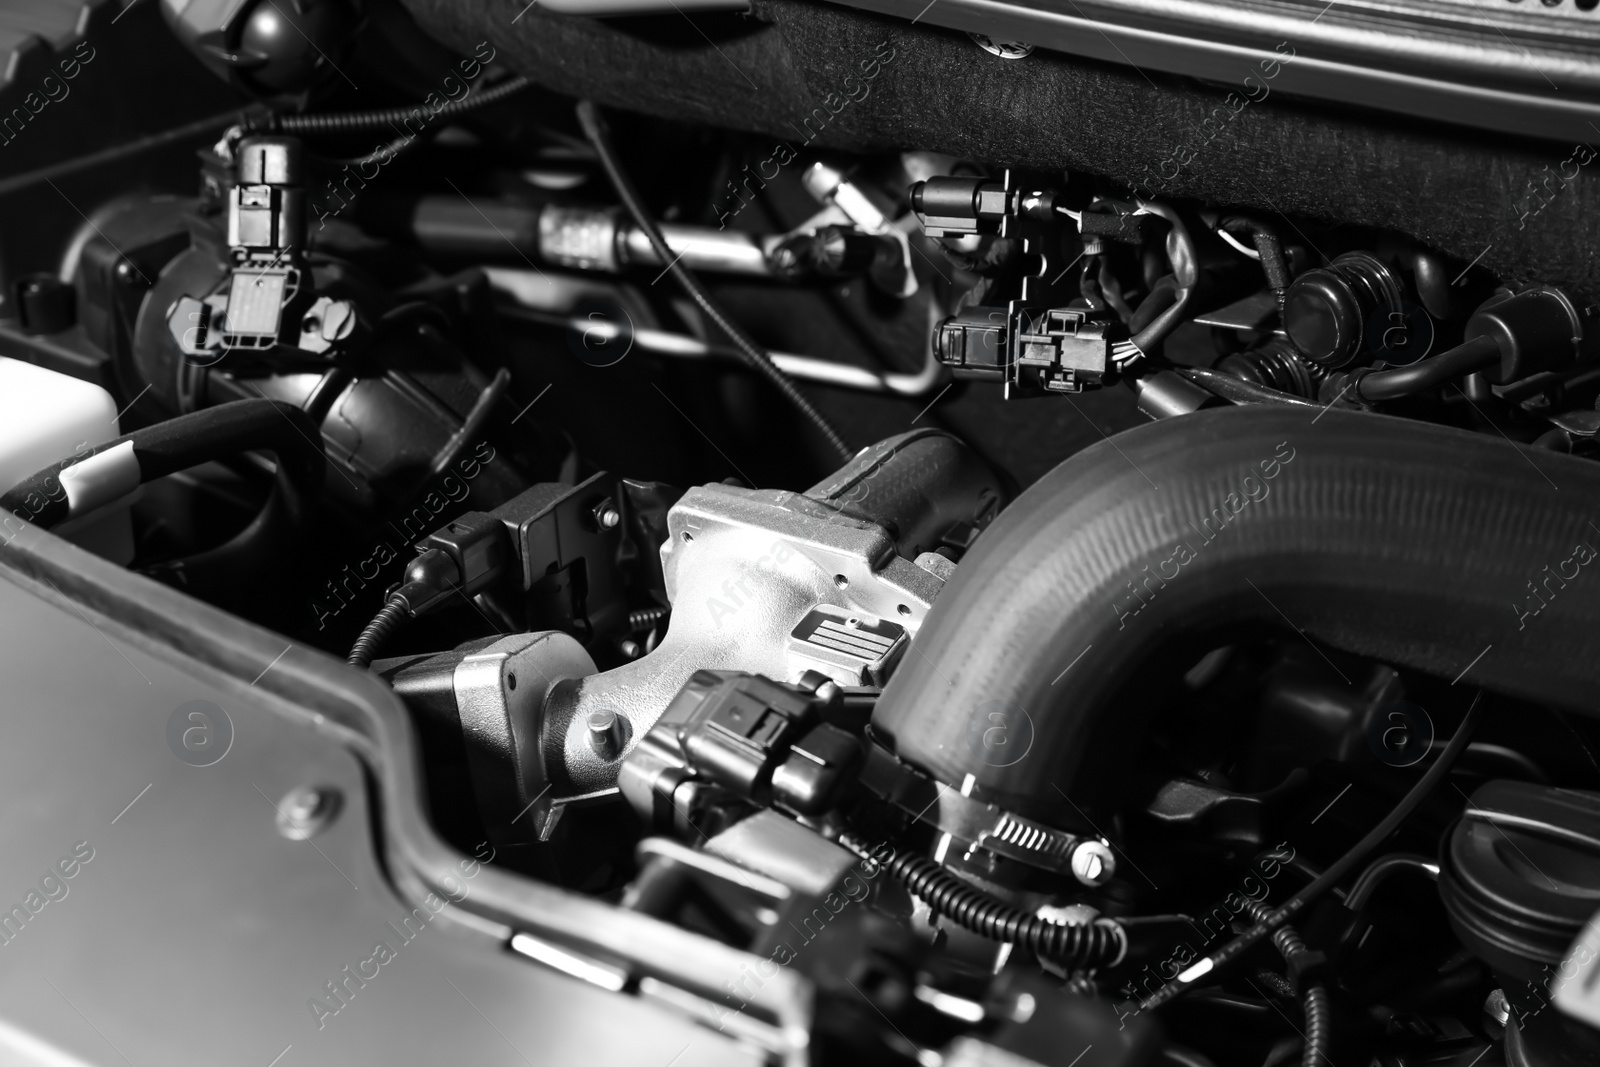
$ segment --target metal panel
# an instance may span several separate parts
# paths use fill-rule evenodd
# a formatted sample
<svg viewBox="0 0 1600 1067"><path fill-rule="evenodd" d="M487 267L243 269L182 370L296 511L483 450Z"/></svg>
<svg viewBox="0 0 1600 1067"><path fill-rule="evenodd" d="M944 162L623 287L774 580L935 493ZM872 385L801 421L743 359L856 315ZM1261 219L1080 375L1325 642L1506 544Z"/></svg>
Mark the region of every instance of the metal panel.
<svg viewBox="0 0 1600 1067"><path fill-rule="evenodd" d="M514 914L531 905L562 930L563 943L594 955L599 940L638 936L645 957L674 949L711 986L750 958L653 921L479 865L443 846L417 817L411 735L391 694L335 662L86 555L28 526L0 547L0 790L0 901L25 909L0 939L0 1061L7 1063L182 1064L465 1063L637 1065L748 1064L757 1054L644 1000L567 977L507 951L510 925L539 930L546 922ZM304 842L280 834L276 801L307 783L341 791L342 809L325 831ZM282 696L347 681L358 705L330 715ZM622 968L633 976L663 968L618 951ZM327 988L348 981L343 1003Z"/></svg>

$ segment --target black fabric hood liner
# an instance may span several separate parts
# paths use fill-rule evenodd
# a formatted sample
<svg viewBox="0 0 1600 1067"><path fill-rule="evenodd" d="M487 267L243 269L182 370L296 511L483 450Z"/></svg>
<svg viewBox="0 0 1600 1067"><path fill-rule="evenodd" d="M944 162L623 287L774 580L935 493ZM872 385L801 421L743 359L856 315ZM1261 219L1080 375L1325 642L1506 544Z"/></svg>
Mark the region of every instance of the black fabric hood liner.
<svg viewBox="0 0 1600 1067"><path fill-rule="evenodd" d="M1004 60L982 49L963 33L800 0L756 0L751 14L606 21L547 13L536 5L515 18L523 0L403 0L423 27L466 54L488 40L504 63L554 91L645 114L769 135L798 148L808 132L803 120L820 108L827 121L811 145L862 151L926 149L994 164L1081 170L1131 184L1148 180L1182 149L1194 155L1158 193L1348 224L1394 228L1464 262L1476 260L1513 285L1539 283L1567 286L1581 296L1600 296L1595 172L1600 164L1588 146L1532 141L1306 103L1275 92L1234 112L1253 67L1241 66L1238 85L1215 85L1040 51L1020 60ZM1213 120L1214 135L1201 123L1219 107L1233 116Z"/></svg>

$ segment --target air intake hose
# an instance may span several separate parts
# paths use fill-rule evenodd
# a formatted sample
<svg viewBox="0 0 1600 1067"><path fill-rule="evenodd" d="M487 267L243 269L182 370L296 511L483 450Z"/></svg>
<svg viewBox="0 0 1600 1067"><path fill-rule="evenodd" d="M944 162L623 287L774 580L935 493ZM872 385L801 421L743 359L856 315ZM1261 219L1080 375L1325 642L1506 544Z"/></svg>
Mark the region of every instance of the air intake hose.
<svg viewBox="0 0 1600 1067"><path fill-rule="evenodd" d="M1318 644L1565 708L1594 713L1600 706L1600 660L1593 655L1600 614L1600 463L1510 445L1500 438L1365 413L1254 406L1200 412L1131 430L1074 455L1019 497L980 538L939 598L873 714L874 733L903 759L968 795L1062 826L1079 823L1066 797L1117 789L1119 760L1150 707L1128 685L1177 638L1264 624L1297 629ZM1008 724L1022 758L997 759L992 736L997 711ZM1032 731L1024 747L1018 724Z"/></svg>

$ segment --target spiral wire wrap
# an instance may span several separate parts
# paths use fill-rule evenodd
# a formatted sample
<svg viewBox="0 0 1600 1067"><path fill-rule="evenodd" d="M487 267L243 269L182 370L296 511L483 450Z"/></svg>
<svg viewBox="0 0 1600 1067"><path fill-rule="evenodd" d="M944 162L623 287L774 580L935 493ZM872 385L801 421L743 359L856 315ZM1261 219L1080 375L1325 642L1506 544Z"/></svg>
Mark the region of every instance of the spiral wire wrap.
<svg viewBox="0 0 1600 1067"><path fill-rule="evenodd" d="M1021 947L1041 957L1058 961L1076 970L1115 965L1127 952L1127 932L1116 922L1105 918L1086 924L1057 924L998 900L929 859L905 852L883 863L885 868L915 896L927 903L934 913L942 915L975 934Z"/></svg>
<svg viewBox="0 0 1600 1067"><path fill-rule="evenodd" d="M632 610L629 614L629 622L631 631L635 633L645 632L652 629L670 614L670 607L662 606L654 606Z"/></svg>
<svg viewBox="0 0 1600 1067"><path fill-rule="evenodd" d="M419 106L414 104L378 110L295 115L273 115L265 123L270 131L292 135L344 133L387 128L411 118ZM455 118L498 102L530 87L532 83L522 76L515 76L497 85L443 104L437 111L429 111L430 121Z"/></svg>
<svg viewBox="0 0 1600 1067"><path fill-rule="evenodd" d="M1330 1063L1328 1053L1331 1037L1332 1016L1331 1003L1325 988L1319 983L1312 983L1306 987L1302 1000L1304 1015L1304 1042L1301 1061L1302 1067L1316 1067L1322 1061ZM1294 926L1282 925L1273 934L1273 943L1287 963L1292 964L1295 958L1305 954L1310 950ZM1265 920L1273 910L1263 902L1256 902L1248 910L1250 915L1257 923Z"/></svg>
<svg viewBox="0 0 1600 1067"><path fill-rule="evenodd" d="M347 659L348 664L363 669L368 668L379 647L406 619L409 613L406 601L399 597L393 597L388 601L357 638Z"/></svg>

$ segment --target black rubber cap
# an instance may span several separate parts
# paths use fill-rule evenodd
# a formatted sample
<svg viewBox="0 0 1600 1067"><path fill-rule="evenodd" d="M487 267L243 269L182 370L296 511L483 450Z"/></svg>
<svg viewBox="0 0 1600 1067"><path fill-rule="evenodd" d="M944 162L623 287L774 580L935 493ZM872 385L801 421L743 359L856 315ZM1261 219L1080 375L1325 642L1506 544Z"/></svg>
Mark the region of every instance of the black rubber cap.
<svg viewBox="0 0 1600 1067"><path fill-rule="evenodd" d="M1301 355L1322 366L1332 368L1343 366L1356 356L1362 343L1364 318L1358 298L1345 280L1330 270L1314 269L1300 275L1288 288L1283 311L1284 329Z"/></svg>
<svg viewBox="0 0 1600 1067"><path fill-rule="evenodd" d="M1501 973L1532 978L1548 964L1559 963L1588 919L1600 908L1600 793L1557 789L1520 782L1491 780L1473 793L1466 811L1445 842L1438 888L1454 929L1467 947Z"/></svg>
<svg viewBox="0 0 1600 1067"><path fill-rule="evenodd" d="M19 279L16 285L17 308L21 326L25 333L34 335L55 333L69 328L75 323L75 296L73 288L52 274L32 274Z"/></svg>

